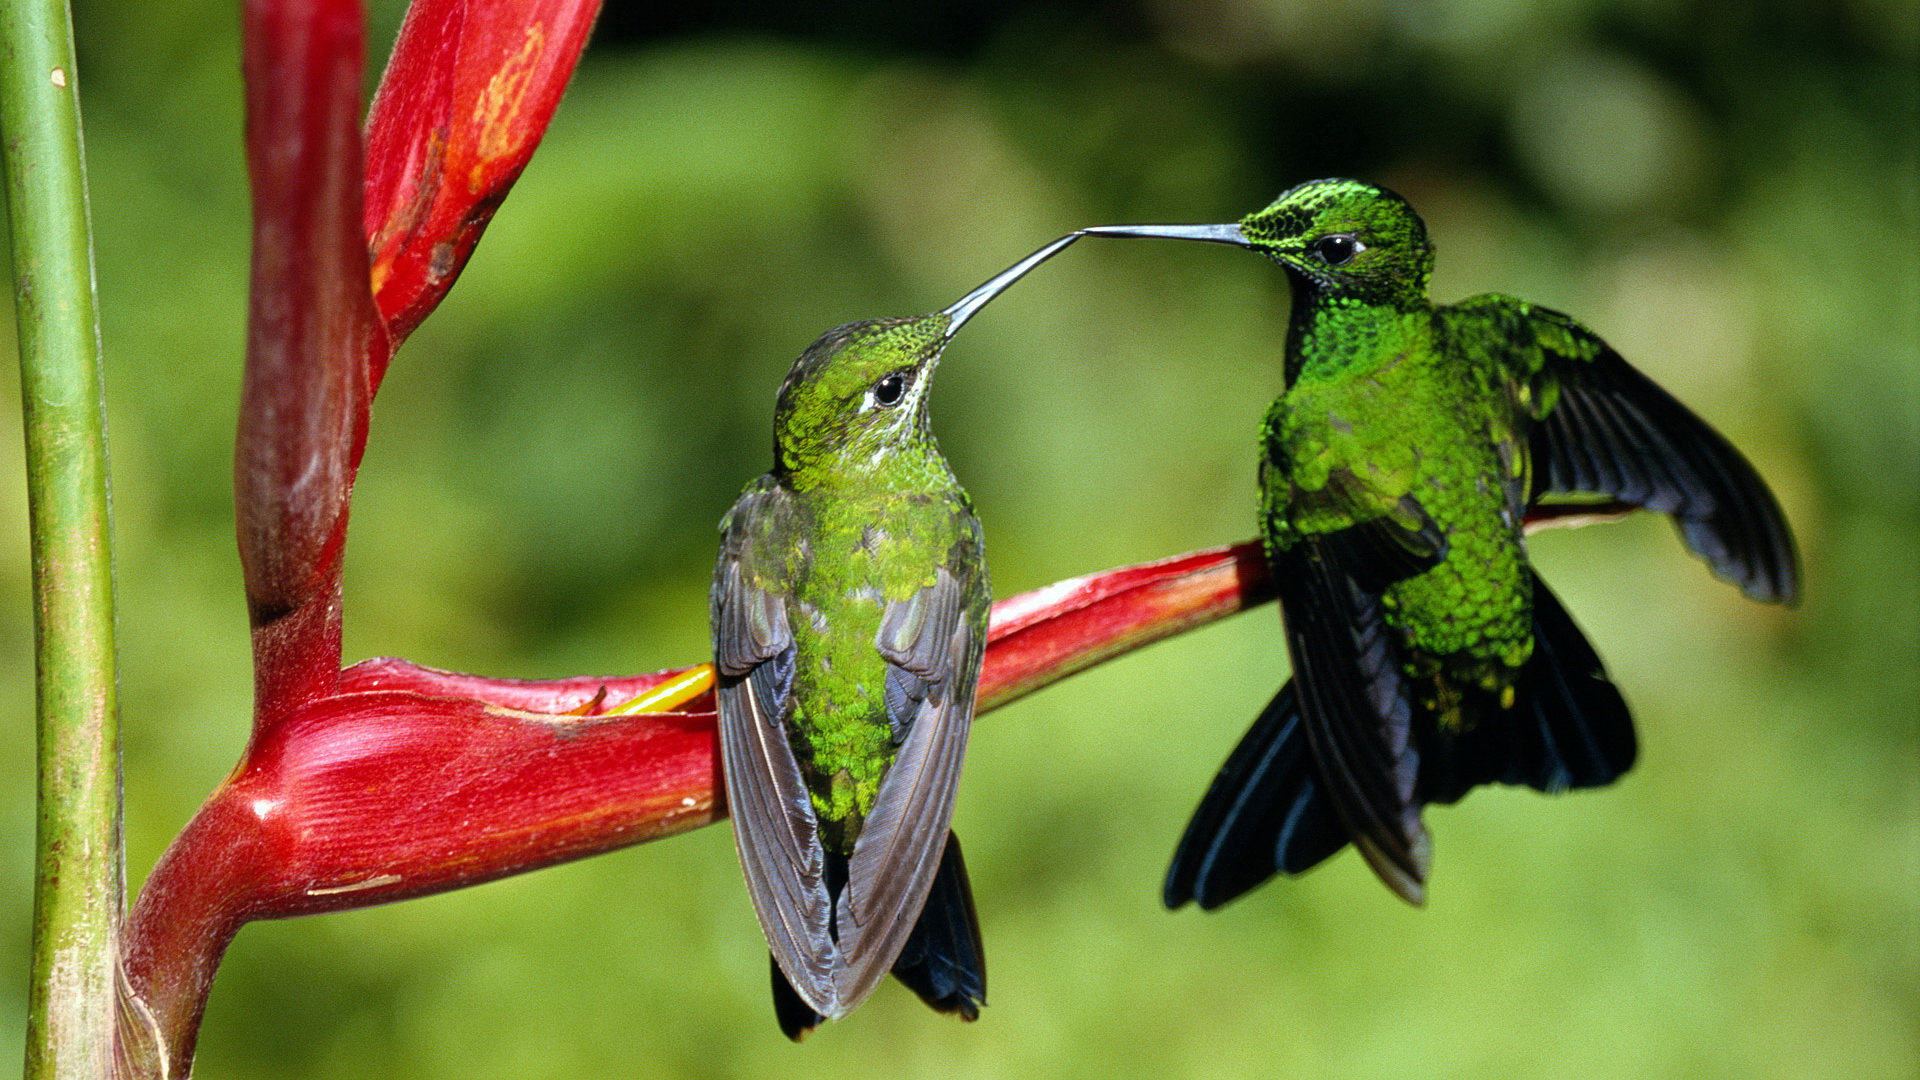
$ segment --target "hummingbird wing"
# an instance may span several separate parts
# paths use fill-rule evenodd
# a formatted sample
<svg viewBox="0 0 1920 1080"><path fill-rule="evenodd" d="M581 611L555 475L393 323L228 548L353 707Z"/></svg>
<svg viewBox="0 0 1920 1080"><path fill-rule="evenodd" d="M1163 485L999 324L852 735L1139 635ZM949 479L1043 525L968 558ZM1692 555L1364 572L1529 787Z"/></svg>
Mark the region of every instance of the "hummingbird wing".
<svg viewBox="0 0 1920 1080"><path fill-rule="evenodd" d="M1507 366L1535 419L1529 441L1535 470L1533 499L1549 494L1595 493L1671 515L1688 549L1708 563L1714 574L1759 601L1793 603L1798 597L1798 558L1793 537L1776 499L1749 462L1719 433L1619 355L1599 337L1567 315L1507 297L1484 296L1457 304L1453 310L1491 328L1507 348Z"/></svg>
<svg viewBox="0 0 1920 1080"><path fill-rule="evenodd" d="M903 949L920 916L947 848L952 809L974 707L990 600L977 521L963 509L956 514L963 533L930 584L907 598L887 604L874 644L888 663L886 702L900 750L881 783L848 863L848 879L834 920L843 963L834 977L841 1009L851 1009L883 979Z"/></svg>
<svg viewBox="0 0 1920 1080"><path fill-rule="evenodd" d="M839 952L830 932L832 905L811 799L788 738L795 643L787 620L786 597L776 584L792 545L801 542L792 495L767 476L747 488L722 524L724 536L710 597L720 735L726 792L738 850L751 900L776 962L804 1002L822 1015L841 1015L834 980Z"/></svg>
<svg viewBox="0 0 1920 1080"><path fill-rule="evenodd" d="M1381 598L1387 584L1434 567L1446 553L1444 534L1411 496L1401 499L1400 515L1423 523L1416 532L1386 516L1323 536L1304 538L1273 560L1274 577L1282 605L1302 724L1329 797L1346 823L1356 846L1383 881L1410 902L1421 902L1431 851L1416 794L1420 755L1412 737L1416 707Z"/></svg>

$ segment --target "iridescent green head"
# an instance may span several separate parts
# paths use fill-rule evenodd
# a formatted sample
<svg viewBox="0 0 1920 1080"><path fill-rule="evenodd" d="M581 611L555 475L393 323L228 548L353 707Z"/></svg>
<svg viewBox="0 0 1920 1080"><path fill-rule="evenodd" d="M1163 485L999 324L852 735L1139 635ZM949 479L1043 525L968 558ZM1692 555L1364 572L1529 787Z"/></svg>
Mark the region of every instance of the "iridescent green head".
<svg viewBox="0 0 1920 1080"><path fill-rule="evenodd" d="M1083 230L1088 235L1182 239L1231 244L1261 252L1281 263L1297 280L1320 294L1350 296L1376 303L1423 304L1433 264L1433 249L1422 220L1402 197L1379 186L1342 178L1306 182L1280 195L1273 203L1236 224L1104 226Z"/></svg>
<svg viewBox="0 0 1920 1080"><path fill-rule="evenodd" d="M1353 180L1332 179L1307 182L1285 192L1267 207L1243 219L1239 226L1248 246L1270 256L1323 292L1362 296L1370 300L1424 302L1435 256L1422 220L1404 198L1382 187Z"/></svg>
<svg viewBox="0 0 1920 1080"><path fill-rule="evenodd" d="M949 335L953 319L943 312L919 317L861 321L837 327L816 340L794 364L780 390L775 415L776 461L787 472L844 460L876 459L927 435L927 388Z"/></svg>
<svg viewBox="0 0 1920 1080"><path fill-rule="evenodd" d="M779 391L775 419L776 467L790 473L818 467L841 472L883 466L893 452L920 444L931 445L926 396L933 372L950 338L981 308L1033 268L1078 239L1077 234L1066 236L1033 253L942 311L923 316L861 321L837 327L816 340L796 361Z"/></svg>

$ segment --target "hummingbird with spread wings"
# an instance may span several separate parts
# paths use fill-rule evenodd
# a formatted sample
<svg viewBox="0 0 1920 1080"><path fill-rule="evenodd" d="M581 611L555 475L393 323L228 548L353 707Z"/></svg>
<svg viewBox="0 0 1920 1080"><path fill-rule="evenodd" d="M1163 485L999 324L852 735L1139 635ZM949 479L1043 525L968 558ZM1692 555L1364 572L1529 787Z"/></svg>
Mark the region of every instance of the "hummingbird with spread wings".
<svg viewBox="0 0 1920 1080"><path fill-rule="evenodd" d="M1755 601L1792 604L1799 593L1796 547L1777 502L1750 464L1724 438L1570 316L1508 296L1485 295L1442 306L1427 298L1435 254L1422 219L1402 197L1372 184L1334 178L1299 185L1237 224L1093 227L1086 235L1197 240L1247 247L1280 263L1294 291L1284 354L1285 389L1266 414L1260 437L1260 535L1284 616L1293 673L1228 758L1190 821L1164 883L1164 903L1215 908L1280 873L1299 874L1352 843L1383 882L1411 903L1423 903L1432 855L1422 807L1455 801L1478 784L1522 784L1547 792L1609 784L1632 766L1638 747L1628 708L1585 636L1529 564L1522 524L1543 500L1598 496L1671 515L1687 548Z"/></svg>
<svg viewBox="0 0 1920 1080"><path fill-rule="evenodd" d="M927 397L935 368L950 339L982 306L1076 238L1070 235L1034 253L939 313L847 324L822 335L795 362L776 400L774 469L748 486L727 515L710 598L725 790L749 893L771 951L776 1017L795 1041L856 1007L890 971L936 1010L975 1020L986 993L983 948L961 849L949 826L983 657L991 596L980 523L933 439Z"/></svg>

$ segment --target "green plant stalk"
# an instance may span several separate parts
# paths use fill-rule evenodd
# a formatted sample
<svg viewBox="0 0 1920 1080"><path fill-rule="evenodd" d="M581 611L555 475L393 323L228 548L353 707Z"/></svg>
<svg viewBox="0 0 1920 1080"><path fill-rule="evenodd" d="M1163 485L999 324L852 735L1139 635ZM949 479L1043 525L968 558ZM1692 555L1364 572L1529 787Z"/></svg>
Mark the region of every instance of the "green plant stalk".
<svg viewBox="0 0 1920 1080"><path fill-rule="evenodd" d="M9 0L0 6L0 120L11 227L22 375L35 610L38 711L37 872L25 1075L31 1080L96 1078L109 1075L113 1059L119 928L123 903L118 740L105 430L90 230L70 20L66 0Z"/></svg>

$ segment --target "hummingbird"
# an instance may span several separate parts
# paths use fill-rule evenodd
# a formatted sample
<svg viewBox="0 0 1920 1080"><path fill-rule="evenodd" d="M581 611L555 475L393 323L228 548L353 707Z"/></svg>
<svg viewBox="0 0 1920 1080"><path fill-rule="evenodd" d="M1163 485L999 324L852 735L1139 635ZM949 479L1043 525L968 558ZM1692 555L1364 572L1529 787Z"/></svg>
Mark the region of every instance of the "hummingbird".
<svg viewBox="0 0 1920 1080"><path fill-rule="evenodd" d="M1413 904L1423 904L1432 855L1422 807L1455 802L1478 784L1523 784L1549 793L1608 784L1632 767L1638 748L1629 709L1586 637L1529 564L1522 524L1542 501L1608 499L1671 515L1687 548L1754 601L1793 604L1799 592L1796 546L1778 503L1753 468L1728 441L1569 315L1496 293L1438 306L1427 297L1435 253L1420 215L1400 195L1366 182L1331 178L1298 185L1237 224L1092 227L1085 235L1182 239L1247 247L1280 263L1293 287L1281 393L1264 416L1259 446L1260 538L1282 609L1292 673L1223 765L1186 829L1162 887L1165 905L1217 908L1281 872L1298 875L1352 843L1385 885Z"/></svg>
<svg viewBox="0 0 1920 1080"><path fill-rule="evenodd" d="M942 311L923 316L854 322L829 330L799 356L778 392L772 470L749 484L725 517L710 606L726 795L750 897L771 951L775 1014L785 1035L798 1042L826 1019L845 1017L891 972L936 1010L975 1020L986 993L983 948L962 852L949 827L984 653L991 595L980 522L936 444L929 421L928 392L936 366L953 335L985 304L1078 237L1069 235L1032 254Z"/></svg>

